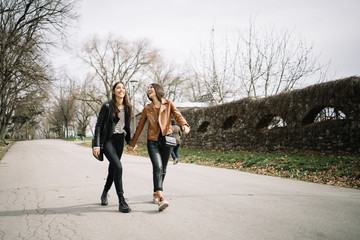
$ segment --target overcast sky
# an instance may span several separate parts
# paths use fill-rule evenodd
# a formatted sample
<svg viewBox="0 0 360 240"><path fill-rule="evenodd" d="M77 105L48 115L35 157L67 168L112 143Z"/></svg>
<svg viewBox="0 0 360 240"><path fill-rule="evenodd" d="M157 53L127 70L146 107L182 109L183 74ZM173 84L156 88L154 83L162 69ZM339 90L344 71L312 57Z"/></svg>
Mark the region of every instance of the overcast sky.
<svg viewBox="0 0 360 240"><path fill-rule="evenodd" d="M315 53L321 54L320 62L325 63L331 59L330 73L336 72L335 79L360 74L360 0L150 0L81 0L78 11L80 17L78 25L70 39L71 47L78 49L84 41L94 34L105 36L111 33L122 36L126 39L131 40L142 38L148 38L167 60L182 63L188 59L191 51L196 51L200 44L209 41L211 29L215 26L216 36L220 37L248 27L250 18L256 18L256 26L272 25L279 29L285 28L289 30L294 30L294 34L302 36L309 43L313 45ZM66 66L70 63L68 55L57 55L56 65L65 65L69 70L74 72L74 66Z"/></svg>

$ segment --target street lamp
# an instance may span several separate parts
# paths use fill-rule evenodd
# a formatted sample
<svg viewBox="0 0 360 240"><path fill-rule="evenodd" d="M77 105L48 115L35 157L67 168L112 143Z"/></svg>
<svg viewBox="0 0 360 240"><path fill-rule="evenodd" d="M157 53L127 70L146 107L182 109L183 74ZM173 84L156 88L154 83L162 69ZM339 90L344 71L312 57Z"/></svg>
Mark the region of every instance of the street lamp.
<svg viewBox="0 0 360 240"><path fill-rule="evenodd" d="M130 82L132 86L132 95L133 105L132 103L133 107L133 135L135 132L135 125L136 127L135 123L136 125L135 120L136 122L135 115L135 84L139 81L137 80L130 80Z"/></svg>

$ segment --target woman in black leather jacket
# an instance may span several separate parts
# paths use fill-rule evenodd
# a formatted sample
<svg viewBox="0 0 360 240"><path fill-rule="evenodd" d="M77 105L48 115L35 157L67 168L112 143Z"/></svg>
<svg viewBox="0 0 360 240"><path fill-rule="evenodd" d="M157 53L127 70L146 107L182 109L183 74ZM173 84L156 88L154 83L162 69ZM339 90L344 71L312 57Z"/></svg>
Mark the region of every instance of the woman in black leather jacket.
<svg viewBox="0 0 360 240"><path fill-rule="evenodd" d="M119 211L122 212L127 213L131 211L130 207L126 203L123 195L122 172L121 156L122 156L124 144L124 138L128 145L131 139L130 132L130 123L132 108L126 92L125 86L121 81L114 84L112 91L112 100L104 103L100 110L95 128L95 131L93 143L93 153L95 157L98 157L100 153L100 146L103 146L104 153L110 164L109 164L107 180L101 197L101 205L107 205L108 203L107 194L113 182L114 182L119 201Z"/></svg>

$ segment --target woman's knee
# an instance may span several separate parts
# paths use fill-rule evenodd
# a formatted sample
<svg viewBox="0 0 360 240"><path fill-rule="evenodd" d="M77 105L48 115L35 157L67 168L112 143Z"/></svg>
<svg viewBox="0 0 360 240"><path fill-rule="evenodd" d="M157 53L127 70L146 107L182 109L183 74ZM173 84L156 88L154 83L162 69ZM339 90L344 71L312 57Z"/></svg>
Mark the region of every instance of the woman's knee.
<svg viewBox="0 0 360 240"><path fill-rule="evenodd" d="M118 171L122 171L122 169L123 169L121 164L117 164L113 167L116 168L113 170Z"/></svg>
<svg viewBox="0 0 360 240"><path fill-rule="evenodd" d="M111 159L114 161L111 161L111 169L112 167L111 171L115 173L113 174L119 173L117 172L122 172L122 165L119 159Z"/></svg>
<svg viewBox="0 0 360 240"><path fill-rule="evenodd" d="M153 173L156 174L161 174L163 171L162 167L161 167L157 165L153 165Z"/></svg>

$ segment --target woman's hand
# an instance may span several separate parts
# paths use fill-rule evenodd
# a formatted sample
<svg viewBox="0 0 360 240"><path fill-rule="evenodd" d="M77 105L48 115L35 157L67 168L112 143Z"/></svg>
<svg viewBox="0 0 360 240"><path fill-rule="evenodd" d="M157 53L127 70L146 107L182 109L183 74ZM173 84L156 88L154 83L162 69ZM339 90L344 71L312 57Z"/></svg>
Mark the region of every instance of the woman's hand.
<svg viewBox="0 0 360 240"><path fill-rule="evenodd" d="M93 153L96 158L99 156L100 152L100 148L93 148Z"/></svg>
<svg viewBox="0 0 360 240"><path fill-rule="evenodd" d="M182 125L182 131L186 134L188 134L190 132L190 128L188 126L184 125L183 127Z"/></svg>
<svg viewBox="0 0 360 240"><path fill-rule="evenodd" d="M127 150L130 151L131 151L135 152L135 148L130 146L127 146Z"/></svg>

